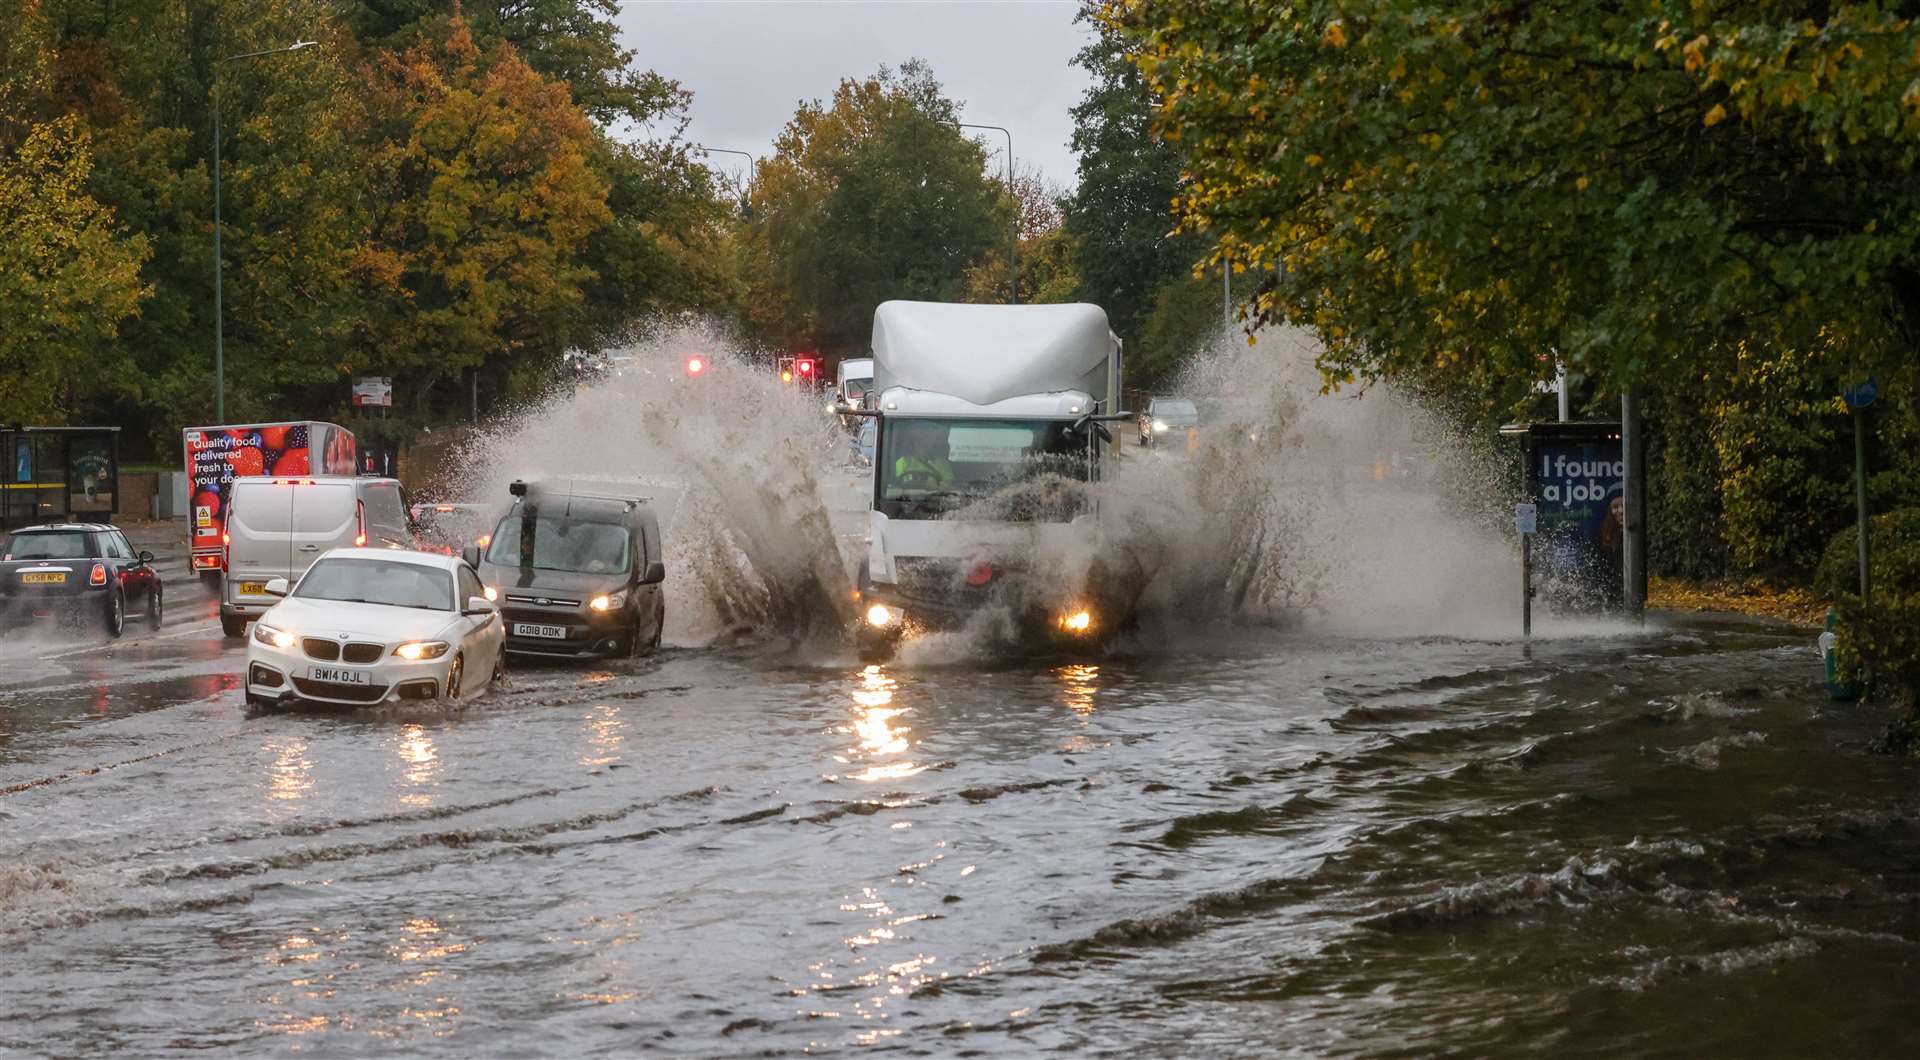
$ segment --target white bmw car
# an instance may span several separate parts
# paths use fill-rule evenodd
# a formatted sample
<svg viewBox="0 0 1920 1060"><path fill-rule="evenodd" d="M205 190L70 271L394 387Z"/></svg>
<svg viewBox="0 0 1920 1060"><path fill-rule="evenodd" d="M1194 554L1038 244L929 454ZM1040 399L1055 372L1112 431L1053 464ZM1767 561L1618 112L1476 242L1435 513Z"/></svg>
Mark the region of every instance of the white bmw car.
<svg viewBox="0 0 1920 1060"><path fill-rule="evenodd" d="M309 568L290 592L283 578L268 582L266 592L285 598L261 615L250 632L245 693L249 705L266 706L305 702L333 705L372 705L395 699L462 701L482 695L501 674L504 624L473 569L458 557L386 549L345 548L328 551Z"/></svg>

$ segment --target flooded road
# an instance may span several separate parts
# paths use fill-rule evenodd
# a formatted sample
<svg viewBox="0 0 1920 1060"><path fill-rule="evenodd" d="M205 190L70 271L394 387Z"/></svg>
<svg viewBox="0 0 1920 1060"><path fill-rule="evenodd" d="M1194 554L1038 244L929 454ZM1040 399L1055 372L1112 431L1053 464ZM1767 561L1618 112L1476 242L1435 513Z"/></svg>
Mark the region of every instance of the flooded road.
<svg viewBox="0 0 1920 1060"><path fill-rule="evenodd" d="M1881 716L1824 702L1804 630L1689 621L1536 645L1453 639L1335 639L1257 630L1206 636L1151 631L1116 658L913 668L692 648L605 668L520 670L509 689L452 716L431 711L248 716L231 681L241 653L212 634L130 641L109 662L7 663L0 681L0 1049L62 1055L219 1049L352 1055L908 1053L1234 1056L1252 1053L1890 1053L1920 1034L1920 853L1915 766L1864 752Z"/></svg>

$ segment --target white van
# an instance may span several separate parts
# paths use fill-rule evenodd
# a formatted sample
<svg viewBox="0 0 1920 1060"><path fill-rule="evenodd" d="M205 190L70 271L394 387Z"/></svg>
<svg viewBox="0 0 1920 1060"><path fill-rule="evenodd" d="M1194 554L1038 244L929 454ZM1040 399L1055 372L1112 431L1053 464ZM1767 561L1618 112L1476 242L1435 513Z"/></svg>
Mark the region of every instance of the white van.
<svg viewBox="0 0 1920 1060"><path fill-rule="evenodd" d="M233 480L226 523L226 559L220 606L221 628L228 637L243 637L248 623L281 600L266 591L267 582L279 577L293 584L314 561L331 549L356 546L413 549L416 544L399 482L391 478L336 476L244 477Z"/></svg>

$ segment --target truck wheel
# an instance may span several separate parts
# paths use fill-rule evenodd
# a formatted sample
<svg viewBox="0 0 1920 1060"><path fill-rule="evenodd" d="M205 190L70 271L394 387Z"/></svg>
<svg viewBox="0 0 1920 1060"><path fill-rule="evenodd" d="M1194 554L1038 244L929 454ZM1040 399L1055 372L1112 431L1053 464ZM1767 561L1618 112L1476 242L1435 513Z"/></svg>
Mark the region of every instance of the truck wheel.
<svg viewBox="0 0 1920 1060"><path fill-rule="evenodd" d="M126 622L124 593L116 587L110 594L105 620L106 632L110 638L118 638L123 634Z"/></svg>
<svg viewBox="0 0 1920 1060"><path fill-rule="evenodd" d="M232 616L222 615L220 619L222 631L225 637L238 639L245 636L248 621L242 616Z"/></svg>

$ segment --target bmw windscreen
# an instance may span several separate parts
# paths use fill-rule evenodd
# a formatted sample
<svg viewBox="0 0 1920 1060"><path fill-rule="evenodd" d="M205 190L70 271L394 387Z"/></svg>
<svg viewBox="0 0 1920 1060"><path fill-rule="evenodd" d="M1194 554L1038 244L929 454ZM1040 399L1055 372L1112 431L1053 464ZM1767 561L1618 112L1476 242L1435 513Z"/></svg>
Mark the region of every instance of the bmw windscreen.
<svg viewBox="0 0 1920 1060"><path fill-rule="evenodd" d="M442 568L413 563L357 558L333 558L320 560L303 577L292 596L300 599L363 603L444 611L453 610L453 582L450 572Z"/></svg>
<svg viewBox="0 0 1920 1060"><path fill-rule="evenodd" d="M881 455L879 509L891 518L930 518L996 495L1007 510L994 513L995 518L1064 521L1079 510L1079 490L1065 487L1089 478L1090 455L1086 436L1073 431L1069 422L1046 420L921 419L905 417L884 419Z"/></svg>

